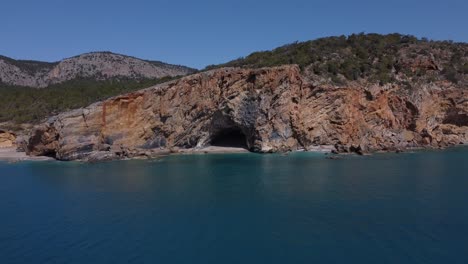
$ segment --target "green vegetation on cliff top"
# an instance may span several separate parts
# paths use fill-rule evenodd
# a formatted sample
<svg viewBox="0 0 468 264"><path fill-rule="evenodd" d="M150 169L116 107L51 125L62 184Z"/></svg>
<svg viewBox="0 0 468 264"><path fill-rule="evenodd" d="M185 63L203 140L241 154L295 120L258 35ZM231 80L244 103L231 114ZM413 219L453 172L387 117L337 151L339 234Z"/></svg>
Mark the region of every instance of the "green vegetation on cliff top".
<svg viewBox="0 0 468 264"><path fill-rule="evenodd" d="M427 75L429 81L439 76L454 83L461 81L464 74L468 74L468 43L454 43L450 41L430 41L424 38L420 39L410 35L392 34L385 35L375 34L360 34L347 36L329 37L303 42L298 42L280 47L270 51L255 52L244 58L240 58L221 65L211 65L206 68L211 69L223 67L242 67L253 68L277 66L287 64L298 64L301 68L310 70L313 74L329 78L333 81L341 79L337 77L343 77L347 80L356 80L364 78L372 82L377 82L383 84L394 81L396 76L400 73L410 77L419 77ZM435 63L437 68L432 74L427 71L426 65L415 65L419 62L427 63L431 62Z"/></svg>

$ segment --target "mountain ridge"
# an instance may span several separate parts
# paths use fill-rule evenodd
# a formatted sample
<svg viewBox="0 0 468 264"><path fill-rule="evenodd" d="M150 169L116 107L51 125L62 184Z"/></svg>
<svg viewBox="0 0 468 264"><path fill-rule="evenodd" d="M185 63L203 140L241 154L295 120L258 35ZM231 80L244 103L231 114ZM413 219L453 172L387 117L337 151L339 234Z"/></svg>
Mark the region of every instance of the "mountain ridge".
<svg viewBox="0 0 468 264"><path fill-rule="evenodd" d="M155 61L140 59L136 57L105 51L96 51L94 52L89 52L66 58L56 62L47 62L31 60L17 60L4 56L0 56L0 83L6 85L39 88L44 88L50 85L58 84L78 78L94 78L97 80L108 80L114 78L129 78L138 80L147 79L157 79L165 77L172 77L185 75L193 73L197 70L185 66L170 64L159 61Z"/></svg>

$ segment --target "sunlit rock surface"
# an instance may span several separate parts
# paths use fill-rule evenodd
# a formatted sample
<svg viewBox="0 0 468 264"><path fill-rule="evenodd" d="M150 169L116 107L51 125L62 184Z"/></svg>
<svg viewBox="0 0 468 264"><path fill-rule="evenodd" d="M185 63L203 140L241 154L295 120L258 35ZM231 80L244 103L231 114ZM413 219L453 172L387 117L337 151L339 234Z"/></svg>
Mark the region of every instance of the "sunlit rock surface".
<svg viewBox="0 0 468 264"><path fill-rule="evenodd" d="M93 104L88 107L61 114L34 128L28 143L27 152L31 155L47 155L61 160L122 158L154 155L181 149L208 147L224 135L236 135L244 140L246 149L256 152L279 152L314 149L318 146L334 146L334 151L364 153L378 151L397 151L415 147L441 147L468 143L468 91L447 82L415 85L410 90L390 83L384 86L356 83L351 83L341 86L317 85L294 64L280 67L257 69L225 68L196 74L174 81Z"/></svg>

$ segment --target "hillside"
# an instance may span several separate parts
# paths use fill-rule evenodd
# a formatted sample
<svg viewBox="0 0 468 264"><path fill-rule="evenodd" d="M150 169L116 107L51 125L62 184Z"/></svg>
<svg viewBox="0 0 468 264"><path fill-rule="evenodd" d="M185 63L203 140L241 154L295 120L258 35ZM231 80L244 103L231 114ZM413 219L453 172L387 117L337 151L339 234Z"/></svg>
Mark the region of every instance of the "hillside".
<svg viewBox="0 0 468 264"><path fill-rule="evenodd" d="M182 66L168 64L156 61L148 61L108 52L96 52L84 54L53 63L34 61L15 60L0 56L0 122L13 122L17 123L36 122L48 116L76 108L83 107L97 101L101 100L120 94L147 87L192 73L197 70Z"/></svg>
<svg viewBox="0 0 468 264"><path fill-rule="evenodd" d="M116 95L141 89L171 80L179 77L164 77L157 79L152 79L136 80L127 78L123 79L98 80L90 78L82 79L75 79L58 84L51 85L45 88L37 89L37 88L13 86L0 86L0 123L4 122L23 123L35 123L49 116L73 109L83 107L97 101L103 100Z"/></svg>
<svg viewBox="0 0 468 264"><path fill-rule="evenodd" d="M0 56L0 81L3 85L42 88L55 84L59 84L70 80L83 78L99 80L106 80L122 78L139 80L148 79L158 79L164 77L170 77L186 75L194 72L195 70L187 67L168 64L156 61L149 61L136 58L108 52L95 52L84 54L53 63L33 61L14 60L6 57Z"/></svg>
<svg viewBox="0 0 468 264"><path fill-rule="evenodd" d="M269 67L290 64L298 64L301 68L303 73L318 83L344 84L350 81L365 81L382 85L389 83L402 84L408 86L417 82L423 82L428 83L436 81L447 80L455 84L466 87L468 83L468 43L454 43L450 41L430 41L426 39L418 39L413 36L394 34L385 35L373 34L354 34L349 36L329 37L310 41L293 43L275 49L271 51L255 52L246 57L235 60L224 64L208 66L207 69L226 67L235 67L252 68Z"/></svg>

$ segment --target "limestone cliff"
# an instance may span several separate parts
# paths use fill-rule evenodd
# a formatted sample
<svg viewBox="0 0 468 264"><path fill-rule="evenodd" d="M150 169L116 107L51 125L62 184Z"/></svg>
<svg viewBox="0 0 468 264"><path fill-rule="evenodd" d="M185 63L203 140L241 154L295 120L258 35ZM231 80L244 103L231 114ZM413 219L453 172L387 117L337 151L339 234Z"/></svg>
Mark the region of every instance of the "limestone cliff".
<svg viewBox="0 0 468 264"><path fill-rule="evenodd" d="M11 148L16 146L16 135L13 133L8 131L0 130L0 148Z"/></svg>
<svg viewBox="0 0 468 264"><path fill-rule="evenodd" d="M333 145L337 152L365 152L398 150L413 147L439 147L468 143L468 97L466 89L458 88L449 82L443 81L419 85L410 89L393 84L382 85L353 82L340 86L328 84L318 85L293 64L279 67L255 69L224 68L196 74L168 83L109 99L84 108L61 114L34 128L29 139L27 150L30 155L47 155L62 160L117 158L139 156L179 148L196 148L210 145L216 137L230 131L238 131L245 136L246 147L253 152L277 152L307 149L322 145Z"/></svg>

